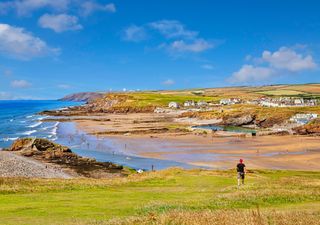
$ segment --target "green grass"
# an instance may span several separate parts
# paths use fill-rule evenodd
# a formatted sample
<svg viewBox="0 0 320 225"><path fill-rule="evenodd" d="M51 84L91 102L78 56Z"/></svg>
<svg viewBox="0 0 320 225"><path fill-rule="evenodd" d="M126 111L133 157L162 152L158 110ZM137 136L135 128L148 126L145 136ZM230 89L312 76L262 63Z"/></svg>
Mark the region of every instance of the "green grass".
<svg viewBox="0 0 320 225"><path fill-rule="evenodd" d="M304 92L293 90L268 90L270 91L265 91L257 92L264 95L283 96L293 96L302 95L306 93Z"/></svg>
<svg viewBox="0 0 320 225"><path fill-rule="evenodd" d="M320 172L270 171L258 171L248 174L247 184L238 190L236 186L235 173L230 171L202 171L198 170L188 171L177 169L163 171L138 175L132 175L127 178L111 180L80 179L68 180L61 180L0 178L0 224L83 224L97 222L105 222L112 219L124 220L129 217L145 217L151 214L162 215L177 210L184 212L201 212L207 210L230 210L236 209L241 210L254 209L258 206L263 209L273 208L281 210L293 208L302 209L310 204L320 207Z"/></svg>
<svg viewBox="0 0 320 225"><path fill-rule="evenodd" d="M320 97L320 95L319 94L315 94L301 91L291 90L271 90L269 91L262 91L256 92L256 93L271 97L291 97L298 98L315 99L319 99Z"/></svg>
<svg viewBox="0 0 320 225"><path fill-rule="evenodd" d="M169 103L173 101L174 102L183 103L188 100L201 101L199 100L210 101L216 100L213 97L193 95L189 94L188 95L182 94L167 94L152 92L140 92L138 93L131 93L125 94L130 98L124 104L123 102L123 106L130 106L132 105L136 107L153 106L168 106Z"/></svg>

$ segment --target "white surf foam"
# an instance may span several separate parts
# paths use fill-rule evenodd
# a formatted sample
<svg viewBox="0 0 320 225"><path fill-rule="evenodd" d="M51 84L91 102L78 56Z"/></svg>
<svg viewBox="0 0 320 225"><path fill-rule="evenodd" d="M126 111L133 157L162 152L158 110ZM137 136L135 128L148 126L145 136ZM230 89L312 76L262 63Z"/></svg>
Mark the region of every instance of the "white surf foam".
<svg viewBox="0 0 320 225"><path fill-rule="evenodd" d="M57 133L59 122L56 122L53 127L52 131L51 131L49 136L47 137L51 138L49 139L53 141L57 140Z"/></svg>
<svg viewBox="0 0 320 225"><path fill-rule="evenodd" d="M50 139L52 141L56 141L57 139L57 137Z"/></svg>
<svg viewBox="0 0 320 225"><path fill-rule="evenodd" d="M28 135L28 136L38 131L36 130L32 130L24 132L23 131L22 135Z"/></svg>
<svg viewBox="0 0 320 225"><path fill-rule="evenodd" d="M49 117L50 116L42 116L44 117L39 117L38 120L40 120L40 121Z"/></svg>
<svg viewBox="0 0 320 225"><path fill-rule="evenodd" d="M34 124L27 127L34 128L40 126L43 122L38 122Z"/></svg>
<svg viewBox="0 0 320 225"><path fill-rule="evenodd" d="M13 137L15 138L3 138L2 140L6 142L10 141L14 141L18 139L18 137Z"/></svg>

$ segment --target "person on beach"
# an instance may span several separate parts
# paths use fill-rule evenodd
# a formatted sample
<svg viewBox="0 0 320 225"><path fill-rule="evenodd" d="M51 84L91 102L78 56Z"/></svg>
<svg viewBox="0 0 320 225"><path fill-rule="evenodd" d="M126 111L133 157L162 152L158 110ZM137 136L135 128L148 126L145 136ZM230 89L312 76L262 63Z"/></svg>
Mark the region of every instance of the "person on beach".
<svg viewBox="0 0 320 225"><path fill-rule="evenodd" d="M240 159L238 164L237 165L237 170L238 178L237 176L238 182L238 188L241 184L244 185L245 174L246 172L246 167L244 163L243 164L243 159Z"/></svg>

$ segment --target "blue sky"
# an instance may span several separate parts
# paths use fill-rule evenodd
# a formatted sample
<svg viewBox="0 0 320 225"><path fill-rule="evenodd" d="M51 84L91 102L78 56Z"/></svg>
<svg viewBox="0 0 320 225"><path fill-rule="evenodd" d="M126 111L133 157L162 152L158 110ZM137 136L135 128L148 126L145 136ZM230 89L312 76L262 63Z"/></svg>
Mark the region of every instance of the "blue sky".
<svg viewBox="0 0 320 225"><path fill-rule="evenodd" d="M1 0L0 8L0 99L54 99L70 93L84 91L177 89L207 87L216 87L236 85L259 85L279 83L302 83L319 82L320 38L320 5L319 1L277 0L260 1L252 0L215 1L205 0L197 1L163 0L159 1L141 0L116 0L112 1L84 0Z"/></svg>

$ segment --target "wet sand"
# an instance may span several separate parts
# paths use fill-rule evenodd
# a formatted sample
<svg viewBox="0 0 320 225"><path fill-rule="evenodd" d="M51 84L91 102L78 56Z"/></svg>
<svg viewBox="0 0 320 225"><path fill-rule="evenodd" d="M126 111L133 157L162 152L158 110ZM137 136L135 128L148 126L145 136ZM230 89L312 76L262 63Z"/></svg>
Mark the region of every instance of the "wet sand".
<svg viewBox="0 0 320 225"><path fill-rule="evenodd" d="M248 168L260 169L264 168L269 169L309 170L320 170L319 159L320 161L320 137L274 136L266 136L247 138L225 137L216 137L212 138L206 137L200 137L192 135L186 135L184 136L163 136L156 138L136 137L118 137L128 145L127 150L129 153L145 157L172 160L193 165L209 167L217 169L226 169L233 168L240 158L244 159Z"/></svg>
<svg viewBox="0 0 320 225"><path fill-rule="evenodd" d="M296 136L289 135L287 136L268 136L246 137L232 137L234 134L222 132L214 137L210 135L181 134L177 133L164 134L127 135L100 135L100 138L110 138L124 143L125 149L121 149L127 154L150 158L176 161L182 163L198 166L203 166L218 169L225 169L234 168L234 166L240 158L244 159L248 168L261 169L277 169L300 170L320 170L320 137ZM95 130L99 130L103 129L102 125L96 126L96 123L88 121L77 121L77 128L91 133ZM104 129L109 129L110 127L105 125ZM117 128L111 126L111 130Z"/></svg>
<svg viewBox="0 0 320 225"><path fill-rule="evenodd" d="M207 135L200 134L203 132L188 132L174 129L177 127L188 127L194 125L199 124L199 119L188 119L178 118L176 114L136 113L128 114L104 114L79 118L67 117L76 124L76 130L83 132L90 136L95 136L96 140L101 140L106 145L99 150L100 152L104 151L110 153L114 151L119 152L126 155L146 158L166 160L183 164L208 167L218 169L226 169L233 168L240 158L244 159L248 168L284 169L301 170L320 170L320 137L296 136L289 135L285 136L268 136L246 137L243 135L235 133L219 131L213 136L209 131ZM175 127L167 131L160 130L169 127ZM91 149L94 145L94 140L93 138ZM109 148L112 142L113 147Z"/></svg>

